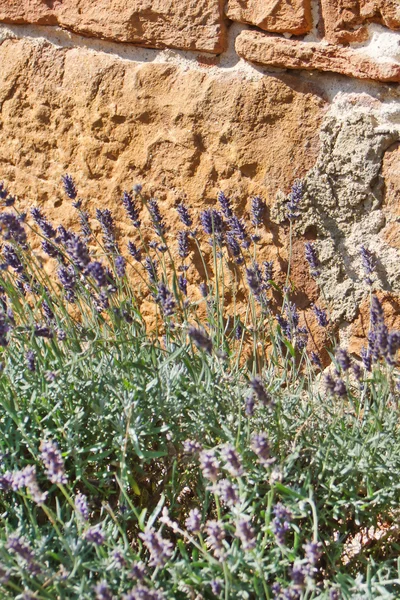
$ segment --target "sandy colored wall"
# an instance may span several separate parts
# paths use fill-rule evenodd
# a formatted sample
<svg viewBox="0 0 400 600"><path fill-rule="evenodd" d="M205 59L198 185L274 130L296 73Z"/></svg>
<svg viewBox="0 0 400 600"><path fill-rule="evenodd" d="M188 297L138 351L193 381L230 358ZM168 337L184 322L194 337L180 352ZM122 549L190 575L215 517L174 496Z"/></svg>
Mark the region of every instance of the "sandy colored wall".
<svg viewBox="0 0 400 600"><path fill-rule="evenodd" d="M21 207L37 202L57 222L71 220L71 207L60 187L60 175L71 172L88 207L110 206L118 217L123 215L119 201L122 191L140 181L148 193L156 195L171 224L171 237L176 229L175 205L184 198L195 210L214 204L219 189L234 198L239 213L245 215L251 195L262 194L268 205L268 217L261 244L263 258L276 260L277 269L286 267L288 226L281 207L295 177L304 178L306 192L294 255L293 283L306 292L297 297L313 328L310 305L319 295L303 261L303 240L315 239L324 263L323 280L327 300L334 308L334 320L357 339L362 337L362 316L368 292L361 274L359 248L364 243L379 257L377 285L396 323L400 278L400 61L400 3L396 0L350 0L344 3L333 0L227 0L101 0L95 4L86 0L0 0L0 177L20 199ZM120 234L127 237L132 233L121 223Z"/></svg>

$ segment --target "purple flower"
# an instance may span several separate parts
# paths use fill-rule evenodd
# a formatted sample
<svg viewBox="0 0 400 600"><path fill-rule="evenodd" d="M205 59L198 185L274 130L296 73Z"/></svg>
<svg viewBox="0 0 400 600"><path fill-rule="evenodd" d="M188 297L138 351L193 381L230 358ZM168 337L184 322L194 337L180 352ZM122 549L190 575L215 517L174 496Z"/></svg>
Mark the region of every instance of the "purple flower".
<svg viewBox="0 0 400 600"><path fill-rule="evenodd" d="M39 488L38 482L36 476L36 468L33 466L26 466L23 470L14 474L13 481L13 489L19 489L22 487L26 487L32 499L36 504L41 505L45 502L47 496L47 492L43 493Z"/></svg>
<svg viewBox="0 0 400 600"><path fill-rule="evenodd" d="M200 215L200 221L203 228L206 234L212 235L214 232L218 240L221 235L223 230L223 221L222 216L220 212L214 209L208 209L201 212Z"/></svg>
<svg viewBox="0 0 400 600"><path fill-rule="evenodd" d="M269 466L275 459L271 459L270 452L270 447L267 435L263 432L252 434L250 445L252 450L256 455L259 461L262 465Z"/></svg>
<svg viewBox="0 0 400 600"><path fill-rule="evenodd" d="M77 191L72 177L68 174L62 176L62 179L65 192L70 199L74 200L77 196Z"/></svg>
<svg viewBox="0 0 400 600"><path fill-rule="evenodd" d="M240 456L234 447L230 444L227 444L221 448L221 455L225 462L225 469L234 477L241 477L244 473L244 471Z"/></svg>
<svg viewBox="0 0 400 600"><path fill-rule="evenodd" d="M31 209L31 215L34 221L40 228L42 232L46 237L51 239L56 237L56 230L42 213L40 209L36 207Z"/></svg>
<svg viewBox="0 0 400 600"><path fill-rule="evenodd" d="M311 361L316 367L322 370L322 363L320 358L319 355L312 351L311 351L310 355Z"/></svg>
<svg viewBox="0 0 400 600"><path fill-rule="evenodd" d="M293 185L291 192L289 195L287 205L287 215L289 219L294 220L300 216L300 212L299 205L302 199L303 195L303 184L301 180L296 180Z"/></svg>
<svg viewBox="0 0 400 600"><path fill-rule="evenodd" d="M114 598L110 589L106 581L102 581L100 582L94 586L94 591L96 595L96 600L113 600Z"/></svg>
<svg viewBox="0 0 400 600"><path fill-rule="evenodd" d="M70 231L66 230L63 225L59 225L57 229L58 235L55 241L59 244L61 242L65 244L76 235Z"/></svg>
<svg viewBox="0 0 400 600"><path fill-rule="evenodd" d="M259 269L257 264L253 264L253 266L246 269L246 277L247 283L251 291L256 298L260 297L262 290L262 275Z"/></svg>
<svg viewBox="0 0 400 600"><path fill-rule="evenodd" d="M7 197L8 193L8 191L5 185L4 181L3 181L1 182L0 183L0 199L4 199Z"/></svg>
<svg viewBox="0 0 400 600"><path fill-rule="evenodd" d="M186 296L187 296L187 283L188 283L186 278L182 273L178 278L178 286L181 292Z"/></svg>
<svg viewBox="0 0 400 600"><path fill-rule="evenodd" d="M80 493L75 496L75 508L79 516L86 522L89 518L89 510L87 501L87 497L83 494Z"/></svg>
<svg viewBox="0 0 400 600"><path fill-rule="evenodd" d="M270 282L273 278L273 265L274 265L273 261L264 261L263 264L264 268L263 281L264 289L269 289L271 286Z"/></svg>
<svg viewBox="0 0 400 600"><path fill-rule="evenodd" d="M345 397L347 394L347 389L345 384L343 380L339 378L338 378L335 383L334 393L340 397Z"/></svg>
<svg viewBox="0 0 400 600"><path fill-rule="evenodd" d="M77 235L73 235L69 237L66 243L66 250L68 254L71 258L75 265L81 270L85 269L90 262L89 250L85 242Z"/></svg>
<svg viewBox="0 0 400 600"><path fill-rule="evenodd" d="M165 596L159 591L153 590L142 584L140 584L134 588L127 594L122 597L122 600L165 600Z"/></svg>
<svg viewBox="0 0 400 600"><path fill-rule="evenodd" d="M40 574L40 568L35 559L34 554L26 539L22 535L21 537L18 533L14 533L9 536L7 540L6 547L10 552L16 554L22 558L26 562L28 570L33 574Z"/></svg>
<svg viewBox="0 0 400 600"><path fill-rule="evenodd" d="M133 187L133 191L136 195L140 194L143 188L144 187L140 184L135 184Z"/></svg>
<svg viewBox="0 0 400 600"><path fill-rule="evenodd" d="M348 371L351 367L351 360L349 355L346 350L342 349L343 348L338 348L336 352L336 358L337 362L343 371Z"/></svg>
<svg viewBox="0 0 400 600"><path fill-rule="evenodd" d="M200 292L203 298L205 298L207 297L209 292L208 287L206 283L201 283L199 287L200 288Z"/></svg>
<svg viewBox="0 0 400 600"><path fill-rule="evenodd" d="M85 540L97 546L101 545L106 541L106 537L100 525L96 525L91 527L87 529L83 536Z"/></svg>
<svg viewBox="0 0 400 600"><path fill-rule="evenodd" d="M92 276L95 281L97 286L101 288L105 287L107 283L106 272L103 266L100 262L96 261L90 263L87 268L86 273Z"/></svg>
<svg viewBox="0 0 400 600"><path fill-rule="evenodd" d="M91 228L89 222L89 214L85 211L81 211L79 214L79 220L80 222L82 235L87 239L90 238L90 237L92 233Z"/></svg>
<svg viewBox="0 0 400 600"><path fill-rule="evenodd" d="M315 566L318 562L321 556L321 544L317 542L307 542L303 547L305 554L306 559L310 565Z"/></svg>
<svg viewBox="0 0 400 600"><path fill-rule="evenodd" d="M213 450L204 450L199 453L200 466L203 476L210 481L215 482L219 475L220 471L220 467L219 463L216 458L215 454Z"/></svg>
<svg viewBox="0 0 400 600"><path fill-rule="evenodd" d="M48 440L50 441L42 441L40 446L41 456L43 462L46 469L46 474L50 482L56 484L66 484L67 480L63 458L56 442Z"/></svg>
<svg viewBox="0 0 400 600"><path fill-rule="evenodd" d="M130 571L128 575L129 578L134 579L138 581L143 581L145 577L146 572L146 568L143 562L134 562L132 566Z"/></svg>
<svg viewBox="0 0 400 600"><path fill-rule="evenodd" d="M242 339L243 332L243 328L241 324L240 323L235 327L234 336L237 341L238 341Z"/></svg>
<svg viewBox="0 0 400 600"><path fill-rule="evenodd" d="M212 342L204 330L201 330L191 326L188 331L188 334L197 348L204 350L210 354L211 354L213 346Z"/></svg>
<svg viewBox="0 0 400 600"><path fill-rule="evenodd" d="M109 209L96 209L96 218L99 222L102 230L103 236L103 242L106 249L111 252L116 252L118 249L114 232L115 228L114 221L111 213Z"/></svg>
<svg viewBox="0 0 400 600"><path fill-rule="evenodd" d="M265 209L265 202L260 196L256 196L251 199L251 207L250 211L251 217L251 221L254 226L257 227L262 225L262 220Z"/></svg>
<svg viewBox="0 0 400 600"><path fill-rule="evenodd" d="M23 273L24 267L20 259L13 246L7 244L3 245L3 255L6 265L10 267L18 273Z"/></svg>
<svg viewBox="0 0 400 600"><path fill-rule="evenodd" d="M272 404L272 399L270 395L266 390L263 383L261 378L258 376L256 376L251 379L250 384L251 387L258 399L264 406L268 406Z"/></svg>
<svg viewBox="0 0 400 600"><path fill-rule="evenodd" d="M136 203L131 194L130 195L126 190L123 194L122 202L128 216L131 220L133 224L136 228L139 228L141 224L139 217L139 211L136 205Z"/></svg>
<svg viewBox="0 0 400 600"><path fill-rule="evenodd" d="M223 525L221 522L215 520L211 520L206 523L206 529L207 535L206 542L209 547L213 550L215 557L222 561L225 557L225 551L224 547L223 542L225 538L225 533Z"/></svg>
<svg viewBox="0 0 400 600"><path fill-rule="evenodd" d="M143 541L144 544L150 552L151 559L149 564L152 566L163 567L172 555L172 549L173 547L171 542L163 538L160 533L153 528L149 528L143 533L139 534L139 536Z"/></svg>
<svg viewBox="0 0 400 600"><path fill-rule="evenodd" d="M27 239L26 233L18 217L11 213L4 212L0 214L0 230L4 239L8 241L13 240L18 244L25 248Z"/></svg>
<svg viewBox="0 0 400 600"><path fill-rule="evenodd" d="M33 332L35 337L39 337L51 339L54 337L54 332L47 325L43 324L36 323L34 326L34 330Z"/></svg>
<svg viewBox="0 0 400 600"><path fill-rule="evenodd" d="M62 266L58 269L57 273L60 281L65 291L65 295L68 302L73 303L75 302L75 298L76 278L75 271L71 265L67 267Z"/></svg>
<svg viewBox="0 0 400 600"><path fill-rule="evenodd" d="M191 226L193 222L191 217L190 216L188 209L183 203L180 203L176 208L177 211L179 215L181 221L185 226L189 227Z"/></svg>
<svg viewBox="0 0 400 600"><path fill-rule="evenodd" d="M136 260L139 262L141 259L141 252L132 241L129 241L127 245L128 251L131 256Z"/></svg>
<svg viewBox="0 0 400 600"><path fill-rule="evenodd" d="M310 272L313 278L317 278L320 274L320 263L318 257L317 252L313 244L307 242L305 245L305 257L310 267Z"/></svg>
<svg viewBox="0 0 400 600"><path fill-rule="evenodd" d="M62 254L60 252L56 246L47 240L43 240L41 243L42 248L45 253L49 256L53 258L55 258L61 261L63 260Z"/></svg>
<svg viewBox="0 0 400 600"><path fill-rule="evenodd" d="M315 314L317 322L321 327L327 327L329 323L329 320L326 313L323 309L321 309L315 305L313 305L314 314Z"/></svg>
<svg viewBox="0 0 400 600"><path fill-rule="evenodd" d="M363 364L366 370L370 372L372 369L372 358L370 352L367 348L363 347L360 352Z"/></svg>
<svg viewBox="0 0 400 600"><path fill-rule="evenodd" d="M202 445L198 442L195 440L192 440L188 439L184 441L183 449L186 454L193 454L201 451L202 449Z"/></svg>
<svg viewBox="0 0 400 600"><path fill-rule="evenodd" d="M242 516L236 523L236 535L240 540L245 551L250 551L254 549L256 545L256 538L255 531L251 524L250 518L246 516Z"/></svg>
<svg viewBox="0 0 400 600"><path fill-rule="evenodd" d="M230 480L226 479L222 479L216 483L212 487L212 491L217 494L226 505L231 506L235 506L239 501L237 490L237 486L233 484Z"/></svg>
<svg viewBox="0 0 400 600"><path fill-rule="evenodd" d="M363 245L360 248L360 252L362 263L363 268L365 275L365 281L368 285L372 285L372 281L371 276L374 272L376 264L376 260L374 254Z"/></svg>
<svg viewBox="0 0 400 600"><path fill-rule="evenodd" d="M230 229L232 234L239 240L242 242L242 246L246 248L248 247L246 226L243 219L239 219L235 214L229 220Z"/></svg>
<svg viewBox="0 0 400 600"><path fill-rule="evenodd" d="M383 308L378 298L374 295L371 299L371 307L370 311L371 325L375 328L384 325L384 313Z"/></svg>
<svg viewBox="0 0 400 600"><path fill-rule="evenodd" d="M279 544L283 545L285 542L286 535L290 528L290 523L292 516L290 511L281 503L277 503L273 510L274 518L271 524L271 528Z"/></svg>
<svg viewBox="0 0 400 600"><path fill-rule="evenodd" d="M115 258L115 267L116 273L118 277L122 278L125 276L126 268L126 262L125 258L121 255L120 255Z"/></svg>
<svg viewBox="0 0 400 600"><path fill-rule="evenodd" d="M159 208L158 203L156 199L150 199L148 205L148 209L153 222L156 233L161 237L164 235L166 229L165 224L161 215Z"/></svg>
<svg viewBox="0 0 400 600"><path fill-rule="evenodd" d="M164 316L168 317L173 315L175 311L176 305L173 295L168 289L164 282L160 282L157 287L156 301L161 307Z"/></svg>
<svg viewBox="0 0 400 600"><path fill-rule="evenodd" d="M189 252L188 236L188 232L186 230L182 231L178 231L178 253L180 257L184 259L188 256Z"/></svg>
<svg viewBox="0 0 400 600"><path fill-rule="evenodd" d="M218 596L221 594L222 588L222 581L220 580L215 579L210 582L211 589L213 594L217 596Z"/></svg>
<svg viewBox="0 0 400 600"><path fill-rule="evenodd" d="M200 533L202 528L202 516L200 511L196 508L189 510L188 517L185 522L185 525L188 531L196 535Z"/></svg>
<svg viewBox="0 0 400 600"><path fill-rule="evenodd" d="M158 273L157 275L158 265L157 261L152 259L148 256L146 256L144 263L144 267L148 274L149 279L150 283L155 284L157 283Z"/></svg>
<svg viewBox="0 0 400 600"><path fill-rule="evenodd" d="M27 364L27 367L29 371L34 372L36 367L35 359L35 355L33 351L32 350L28 350L25 355L25 359Z"/></svg>
<svg viewBox="0 0 400 600"><path fill-rule="evenodd" d="M241 255L241 251L240 246L236 238L233 233L234 232L229 231L226 235L226 244L230 252L235 259L236 264L241 264L245 261Z"/></svg>
<svg viewBox="0 0 400 600"><path fill-rule="evenodd" d="M225 217L225 218L229 220L233 215L233 211L231 206L231 202L229 198L225 196L225 194L221 191L219 191L217 197L218 201L220 204L222 213Z"/></svg>

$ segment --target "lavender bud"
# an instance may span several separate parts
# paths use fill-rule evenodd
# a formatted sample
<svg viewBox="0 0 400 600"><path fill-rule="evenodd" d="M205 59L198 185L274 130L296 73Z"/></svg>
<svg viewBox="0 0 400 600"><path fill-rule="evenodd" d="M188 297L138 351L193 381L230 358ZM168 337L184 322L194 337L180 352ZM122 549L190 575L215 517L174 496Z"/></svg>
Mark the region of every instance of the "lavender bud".
<svg viewBox="0 0 400 600"><path fill-rule="evenodd" d="M59 279L61 283L64 288L66 298L68 302L73 303L75 302L75 298L76 278L75 272L72 266L65 267L61 266L57 272Z"/></svg>
<svg viewBox="0 0 400 600"><path fill-rule="evenodd" d="M187 296L187 283L188 283L186 278L182 273L178 278L178 286L181 292L186 296Z"/></svg>
<svg viewBox="0 0 400 600"><path fill-rule="evenodd" d="M209 292L207 284L203 283L201 283L199 287L200 288L200 292L203 298L205 298L207 297Z"/></svg>
<svg viewBox="0 0 400 600"><path fill-rule="evenodd" d="M221 450L221 454L225 462L225 469L234 477L240 477L244 474L244 470L242 464L241 459L235 448L230 444L226 444Z"/></svg>
<svg viewBox="0 0 400 600"><path fill-rule="evenodd" d="M320 264L316 250L313 244L307 242L305 245L305 257L310 267L310 271L311 275L315 278L319 277L320 273Z"/></svg>
<svg viewBox="0 0 400 600"><path fill-rule="evenodd" d="M51 239L56 237L56 231L52 225L42 213L40 209L36 207L31 209L31 215L34 221L40 228L44 236Z"/></svg>
<svg viewBox="0 0 400 600"><path fill-rule="evenodd" d="M212 491L217 494L226 505L231 506L235 506L239 501L237 490L237 486L227 479L222 479L213 485Z"/></svg>
<svg viewBox="0 0 400 600"><path fill-rule="evenodd" d="M289 219L294 220L300 216L300 212L299 205L302 199L303 195L303 184L301 180L296 180L293 184L291 192L289 195L287 205L287 215Z"/></svg>
<svg viewBox="0 0 400 600"><path fill-rule="evenodd" d="M114 598L108 585L106 581L102 581L100 582L94 586L94 591L96 595L96 600L113 600Z"/></svg>
<svg viewBox="0 0 400 600"><path fill-rule="evenodd" d="M252 450L256 455L260 463L265 466L269 466L275 459L271 459L270 452L270 447L267 435L263 432L252 434L250 445Z"/></svg>
<svg viewBox="0 0 400 600"><path fill-rule="evenodd" d="M158 203L156 199L151 199L148 204L148 209L153 222L154 228L156 233L161 237L164 235L166 229L163 219L159 210Z"/></svg>
<svg viewBox="0 0 400 600"><path fill-rule="evenodd" d="M201 533L202 525L202 516L200 511L196 508L190 510L188 517L185 522L186 527L189 532L196 535Z"/></svg>
<svg viewBox="0 0 400 600"><path fill-rule="evenodd" d="M201 330L191 326L188 331L188 334L198 349L202 349L211 354L213 346L212 342L204 330Z"/></svg>
<svg viewBox="0 0 400 600"><path fill-rule="evenodd" d="M140 184L135 184L133 187L133 191L136 195L140 194L143 188L144 187Z"/></svg>
<svg viewBox="0 0 400 600"><path fill-rule="evenodd" d="M348 371L351 367L351 360L346 350L339 348L338 348L336 352L336 358L337 362L343 371Z"/></svg>
<svg viewBox="0 0 400 600"><path fill-rule="evenodd" d="M206 523L207 536L206 541L207 545L213 550L214 556L220 560L223 560L225 557L225 552L223 542L225 538L225 533L223 525L220 521L211 520Z"/></svg>
<svg viewBox="0 0 400 600"><path fill-rule="evenodd" d="M251 221L254 226L257 227L262 225L262 220L265 209L265 202L260 196L256 196L251 199L251 207L250 211L251 217Z"/></svg>
<svg viewBox="0 0 400 600"><path fill-rule="evenodd" d="M188 256L189 252L188 237L188 232L184 230L185 231L179 231L178 234L178 253L180 257L184 259Z"/></svg>
<svg viewBox="0 0 400 600"><path fill-rule="evenodd" d="M3 255L6 265L9 266L18 273L23 273L24 267L21 261L14 248L10 244L5 244L3 248Z"/></svg>
<svg viewBox="0 0 400 600"><path fill-rule="evenodd" d="M315 314L317 322L321 327L327 327L329 323L329 320L325 311L324 310L319 308L315 305L313 305L314 314Z"/></svg>
<svg viewBox="0 0 400 600"><path fill-rule="evenodd" d="M65 472L65 468L61 453L56 442L52 441L42 441L40 446L41 456L43 462L46 469L46 474L51 483L58 484L67 484L67 478Z"/></svg>
<svg viewBox="0 0 400 600"><path fill-rule="evenodd" d="M65 192L70 199L74 200L77 196L77 191L72 177L68 174L62 176L62 179Z"/></svg>
<svg viewBox="0 0 400 600"><path fill-rule="evenodd" d="M220 580L212 580L210 583L211 589L213 594L217 596L218 596L221 594L222 588L222 581Z"/></svg>
<svg viewBox="0 0 400 600"><path fill-rule="evenodd" d="M128 576L129 578L134 579L138 581L143 581L145 577L146 572L146 568L143 562L137 562L132 564L132 566Z"/></svg>
<svg viewBox="0 0 400 600"><path fill-rule="evenodd" d="M9 536L6 544L6 548L11 552L16 554L22 558L26 562L28 570L33 574L40 574L40 568L35 559L34 554L26 539L18 534L14 533Z"/></svg>
<svg viewBox="0 0 400 600"><path fill-rule="evenodd" d="M88 248L85 242L76 235L71 235L66 242L66 250L68 254L78 269L82 270L86 268L90 262L90 257Z"/></svg>
<svg viewBox="0 0 400 600"><path fill-rule="evenodd" d="M126 268L126 261L124 257L120 255L115 258L115 267L116 273L119 278L123 278L125 276Z"/></svg>
<svg viewBox="0 0 400 600"><path fill-rule="evenodd" d="M229 220L233 215L232 207L231 206L231 202L229 198L225 196L225 194L221 191L219 191L217 197L218 201L220 204L222 213L225 217L225 218Z"/></svg>
<svg viewBox="0 0 400 600"><path fill-rule="evenodd" d="M286 535L290 528L290 521L292 516L290 511L281 503L277 503L273 509L274 517L273 522L272 520L271 528L279 544L283 545L285 542Z"/></svg>
<svg viewBox="0 0 400 600"><path fill-rule="evenodd" d="M322 363L320 357L315 352L311 351L310 355L311 361L316 367L322 370Z"/></svg>
<svg viewBox="0 0 400 600"><path fill-rule="evenodd" d="M217 481L220 471L220 467L219 463L216 459L214 451L210 450L204 450L199 453L200 466L203 476L207 479L213 482Z"/></svg>
<svg viewBox="0 0 400 600"><path fill-rule="evenodd" d="M272 402L272 399L269 393L265 389L264 385L261 378L259 376L255 376L250 380L250 385L256 395L258 400L265 406L269 406Z"/></svg>
<svg viewBox="0 0 400 600"><path fill-rule="evenodd" d="M362 261L362 264L365 275L365 281L368 285L372 285L372 281L371 276L374 272L376 264L376 260L373 253L369 251L364 245L360 247L360 253Z"/></svg>
<svg viewBox="0 0 400 600"><path fill-rule="evenodd" d="M139 217L139 211L136 205L136 203L131 194L130 195L126 190L123 194L122 203L125 209L128 216L136 228L139 228L141 224Z"/></svg>
<svg viewBox="0 0 400 600"><path fill-rule="evenodd" d="M83 494L80 493L75 496L75 507L76 511L81 518L85 521L89 520L89 510L88 508L87 497Z"/></svg>
<svg viewBox="0 0 400 600"><path fill-rule="evenodd" d="M164 316L168 317L173 315L176 307L176 303L172 294L168 289L166 285L162 282L160 282L157 287L158 292L156 297L156 301L161 307Z"/></svg>
<svg viewBox="0 0 400 600"><path fill-rule="evenodd" d="M343 397L347 395L347 389L345 384L343 380L339 379L337 379L335 383L334 392L334 393L340 397Z"/></svg>
<svg viewBox="0 0 400 600"><path fill-rule="evenodd" d="M201 212L200 215L200 221L203 228L206 234L211 235L215 233L217 237L218 235L222 234L223 228L223 220L221 215L218 210L212 209L208 209Z"/></svg>
<svg viewBox="0 0 400 600"><path fill-rule="evenodd" d="M146 256L144 263L144 267L148 274L149 279L150 283L155 284L157 283L158 274L157 273L158 268L158 264L156 260L151 259L150 257Z"/></svg>
<svg viewBox="0 0 400 600"><path fill-rule="evenodd" d="M176 208L177 211L179 215L181 222L186 226L190 228L193 222L188 210L186 206L182 203L180 203Z"/></svg>
<svg viewBox="0 0 400 600"><path fill-rule="evenodd" d="M194 454L200 452L202 449L202 445L198 442L195 440L193 440L188 439L184 441L183 447L184 453L190 454Z"/></svg>
<svg viewBox="0 0 400 600"><path fill-rule="evenodd" d="M236 264L241 264L245 261L241 255L241 251L240 246L236 238L232 232L228 232L226 235L226 243L229 250L232 255L235 259Z"/></svg>
<svg viewBox="0 0 400 600"><path fill-rule="evenodd" d="M132 241L129 241L127 245L128 250L130 254L133 258L139 262L141 259L141 252Z"/></svg>
<svg viewBox="0 0 400 600"><path fill-rule="evenodd" d="M96 525L91 527L87 529L83 536L85 540L97 546L101 545L106 541L106 537L100 525Z"/></svg>
<svg viewBox="0 0 400 600"><path fill-rule="evenodd" d="M151 566L164 567L172 555L172 543L162 537L160 533L156 532L154 528L149 528L143 533L139 534L139 536L143 541L144 544L150 552L151 559L149 563Z"/></svg>
<svg viewBox="0 0 400 600"><path fill-rule="evenodd" d="M25 354L26 364L27 362L27 367L29 371L34 372L36 367L35 360L35 355L33 351L31 350L30 350Z"/></svg>
<svg viewBox="0 0 400 600"><path fill-rule="evenodd" d="M240 540L245 551L249 551L253 550L256 546L256 538L255 531L251 524L249 517L245 516L239 519L236 524L236 535Z"/></svg>

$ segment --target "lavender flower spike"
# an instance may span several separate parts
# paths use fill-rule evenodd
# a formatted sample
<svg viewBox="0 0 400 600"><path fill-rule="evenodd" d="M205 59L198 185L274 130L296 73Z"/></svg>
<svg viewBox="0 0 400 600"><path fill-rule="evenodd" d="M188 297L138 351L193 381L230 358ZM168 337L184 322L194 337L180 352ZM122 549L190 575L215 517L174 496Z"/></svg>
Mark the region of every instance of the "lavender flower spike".
<svg viewBox="0 0 400 600"><path fill-rule="evenodd" d="M63 183L65 192L70 199L74 200L77 196L77 192L72 176L68 174L67 174L61 177Z"/></svg>
<svg viewBox="0 0 400 600"><path fill-rule="evenodd" d="M313 278L317 278L320 274L320 264L317 253L314 246L310 243L307 242L305 245L305 257L310 267L310 272Z"/></svg>
<svg viewBox="0 0 400 600"><path fill-rule="evenodd" d="M360 248L360 252L362 263L363 268L365 275L365 281L368 285L372 285L372 280L371 276L374 272L376 264L376 260L374 254L363 245Z"/></svg>
<svg viewBox="0 0 400 600"><path fill-rule="evenodd" d="M67 480L63 458L56 442L52 441L42 441L41 446L40 444L41 457L46 469L47 476L51 483L58 484L66 484Z"/></svg>
<svg viewBox="0 0 400 600"><path fill-rule="evenodd" d="M197 348L204 350L210 354L211 354L213 346L211 341L207 334L203 331L192 326L189 328L188 333L189 336L193 341Z"/></svg>
<svg viewBox="0 0 400 600"><path fill-rule="evenodd" d="M225 218L229 220L233 215L233 211L231 206L231 202L229 198L221 191L218 194L217 198L219 203L220 203L221 209L222 212L225 217Z"/></svg>
<svg viewBox="0 0 400 600"><path fill-rule="evenodd" d="M181 221L185 226L190 227L193 223L192 219L190 215L187 206L182 203L180 203L176 208L177 211L179 215Z"/></svg>
<svg viewBox="0 0 400 600"><path fill-rule="evenodd" d="M172 543L164 539L159 532L152 528L149 528L144 533L138 534L149 551L151 556L150 565L158 567L164 567L172 554Z"/></svg>
<svg viewBox="0 0 400 600"><path fill-rule="evenodd" d="M263 199L258 196L254 196L251 201L251 207L250 211L251 215L251 221L254 226L257 227L262 225L262 220L265 209L265 203Z"/></svg>

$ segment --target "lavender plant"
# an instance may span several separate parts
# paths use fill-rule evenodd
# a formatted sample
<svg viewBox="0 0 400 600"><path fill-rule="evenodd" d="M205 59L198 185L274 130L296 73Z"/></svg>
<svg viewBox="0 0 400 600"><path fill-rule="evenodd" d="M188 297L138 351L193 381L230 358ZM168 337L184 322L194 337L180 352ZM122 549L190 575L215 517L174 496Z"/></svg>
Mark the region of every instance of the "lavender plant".
<svg viewBox="0 0 400 600"><path fill-rule="evenodd" d="M5 184L0 184L0 197L5 206L0 218L3 262L0 273L0 334L1 356L0 399L0 505L0 590L3 598L156 599L212 598L229 599L396 598L400 595L398 506L400 497L399 368L400 334L386 325L383 307L373 290L374 259L364 248L362 258L372 303L369 336L360 361L340 347L331 348L332 364L323 374L320 357L307 349L308 336L287 284L283 290L274 280L278 268L257 254L257 242L265 218L265 202L258 196L251 200L249 225L224 193L218 194L218 206L202 211L197 222L189 207L179 203L177 210L182 224L177 236L170 232L160 202L146 197L140 184L121 198L130 228L127 251L119 245L118 225L108 208L97 209L93 223L71 175L63 176L64 192L77 212L77 231L51 223L43 210L35 207L26 218ZM296 181L288 201L289 223L301 217L302 184ZM311 244L305 252L314 278L324 268ZM332 325L320 303L312 308L321 329ZM150 324L141 312L146 303L154 311ZM30 246L36 235L40 240L43 256ZM146 226L145 210L149 210L150 226ZM193 265L201 264L202 279ZM239 297L246 309L239 312Z"/></svg>

